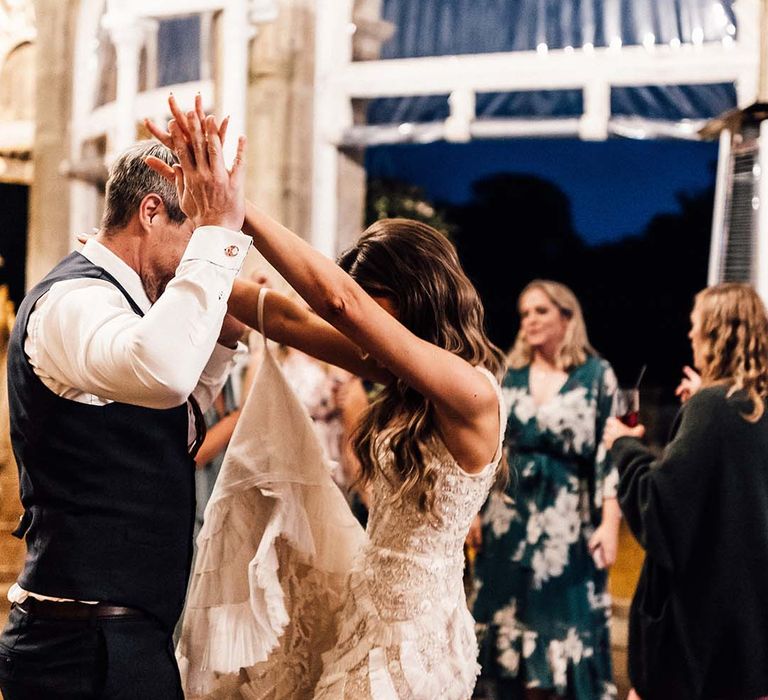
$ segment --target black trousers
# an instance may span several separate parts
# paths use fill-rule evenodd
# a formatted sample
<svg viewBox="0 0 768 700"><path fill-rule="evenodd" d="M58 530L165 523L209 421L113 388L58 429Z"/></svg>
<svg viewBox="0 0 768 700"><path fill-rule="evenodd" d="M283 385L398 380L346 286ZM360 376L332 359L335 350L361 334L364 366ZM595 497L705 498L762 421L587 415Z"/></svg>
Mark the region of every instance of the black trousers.
<svg viewBox="0 0 768 700"><path fill-rule="evenodd" d="M171 635L150 617L136 616L67 620L44 618L25 612L18 606L12 606L8 624L0 637L0 689L5 700L184 700Z"/></svg>

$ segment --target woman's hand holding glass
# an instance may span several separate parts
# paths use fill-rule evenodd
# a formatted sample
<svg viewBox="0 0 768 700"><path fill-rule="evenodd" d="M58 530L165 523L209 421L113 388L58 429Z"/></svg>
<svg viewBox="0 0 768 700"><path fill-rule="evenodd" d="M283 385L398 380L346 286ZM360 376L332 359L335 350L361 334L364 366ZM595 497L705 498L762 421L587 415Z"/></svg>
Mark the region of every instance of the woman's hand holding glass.
<svg viewBox="0 0 768 700"><path fill-rule="evenodd" d="M606 449L610 450L616 440L622 437L631 437L641 439L645 434L645 428L641 423L634 427L629 427L617 418L608 418L603 433L603 443Z"/></svg>

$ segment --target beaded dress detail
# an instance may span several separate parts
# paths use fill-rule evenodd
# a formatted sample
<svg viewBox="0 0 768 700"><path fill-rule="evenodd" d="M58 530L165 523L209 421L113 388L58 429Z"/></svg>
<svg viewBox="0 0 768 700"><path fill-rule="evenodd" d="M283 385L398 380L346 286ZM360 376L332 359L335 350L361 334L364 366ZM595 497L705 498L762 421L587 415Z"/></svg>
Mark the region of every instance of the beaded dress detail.
<svg viewBox="0 0 768 700"><path fill-rule="evenodd" d="M427 453L439 464L436 486L436 517L426 518L412 498L395 500L396 486L390 451L381 455L382 472L375 476L366 542L357 558L349 579L347 596L338 617L337 645L323 656L323 672L314 696L316 700L436 700L469 700L479 671L474 622L468 610L463 587L463 544L469 528L495 480L498 458L474 476L462 470L440 440L434 440Z"/></svg>

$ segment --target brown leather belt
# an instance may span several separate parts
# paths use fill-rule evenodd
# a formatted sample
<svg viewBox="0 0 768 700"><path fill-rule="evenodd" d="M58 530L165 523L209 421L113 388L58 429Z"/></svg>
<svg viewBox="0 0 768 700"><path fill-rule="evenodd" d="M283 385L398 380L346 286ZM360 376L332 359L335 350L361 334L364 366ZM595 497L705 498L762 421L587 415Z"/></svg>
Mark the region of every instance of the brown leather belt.
<svg viewBox="0 0 768 700"><path fill-rule="evenodd" d="M106 603L88 604L80 602L63 602L40 600L29 597L22 603L16 603L15 607L25 614L31 614L42 618L57 619L83 619L125 617L145 617L144 613L138 609Z"/></svg>

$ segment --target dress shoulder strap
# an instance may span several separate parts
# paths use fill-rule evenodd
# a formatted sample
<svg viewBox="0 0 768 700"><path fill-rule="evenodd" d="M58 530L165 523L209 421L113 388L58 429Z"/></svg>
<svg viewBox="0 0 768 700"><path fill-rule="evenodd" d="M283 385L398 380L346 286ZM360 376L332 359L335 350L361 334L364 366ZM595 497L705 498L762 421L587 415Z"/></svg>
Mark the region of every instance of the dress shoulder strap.
<svg viewBox="0 0 768 700"><path fill-rule="evenodd" d="M474 367L488 379L494 389L497 397L499 410L499 435L497 449L493 458L492 463L496 463L501 459L502 453L503 442L506 430L506 410L502 393L501 388L495 376L485 367L478 365Z"/></svg>
<svg viewBox="0 0 768 700"><path fill-rule="evenodd" d="M263 351L262 358L271 360L269 361L279 367L279 364L273 354L267 337L264 331L265 302L267 294L270 290L266 287L260 287L257 300L257 323L258 327L256 329L260 334L262 338Z"/></svg>
<svg viewBox="0 0 768 700"><path fill-rule="evenodd" d="M257 317L258 327L257 329L262 336L265 344L267 340L264 330L264 307L266 296L269 290L265 287L260 287L257 302Z"/></svg>

